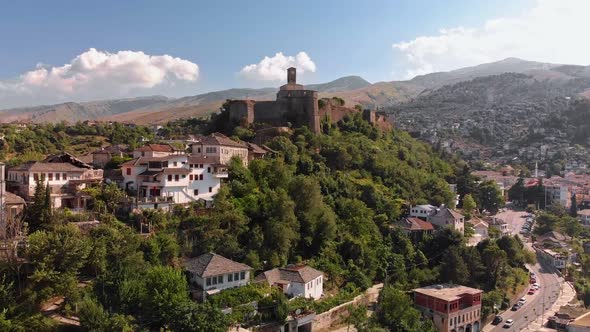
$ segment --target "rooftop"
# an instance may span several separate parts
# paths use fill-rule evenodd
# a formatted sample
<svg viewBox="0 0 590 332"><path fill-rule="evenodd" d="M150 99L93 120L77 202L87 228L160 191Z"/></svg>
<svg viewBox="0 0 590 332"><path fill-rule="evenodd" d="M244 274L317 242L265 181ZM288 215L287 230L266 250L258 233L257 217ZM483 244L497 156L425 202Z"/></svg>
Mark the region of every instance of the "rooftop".
<svg viewBox="0 0 590 332"><path fill-rule="evenodd" d="M581 216L590 216L590 209L585 209L578 211L578 215Z"/></svg>
<svg viewBox="0 0 590 332"><path fill-rule="evenodd" d="M256 281L262 281L266 280L270 285L277 283L285 283L289 282L306 283L315 279L323 275L323 272L315 269L307 265L293 265L283 268L277 268L263 272L263 273L256 277Z"/></svg>
<svg viewBox="0 0 590 332"><path fill-rule="evenodd" d="M87 169L75 166L70 163L58 162L28 162L9 169L11 171L17 171L40 172L78 172L82 173Z"/></svg>
<svg viewBox="0 0 590 332"><path fill-rule="evenodd" d="M236 262L214 253L207 253L197 257L188 259L183 263L186 270L197 275L202 278L230 273L241 272L241 271L252 270L252 268L248 265Z"/></svg>
<svg viewBox="0 0 590 332"><path fill-rule="evenodd" d="M149 144L136 149L136 151L140 151L148 152L146 151L161 152L167 152L171 153L177 151L181 151L177 149L168 144Z"/></svg>
<svg viewBox="0 0 590 332"><path fill-rule="evenodd" d="M444 284L440 285L433 285L425 287L413 289L413 292L422 294L440 299L447 301L451 301L460 299L464 295L468 294L473 295L479 294L483 292L482 290L460 285L448 284Z"/></svg>
<svg viewBox="0 0 590 332"><path fill-rule="evenodd" d="M206 145L219 145L235 147L243 148L247 148L247 145L243 143L235 141L224 135L220 133L214 133L208 136L201 136L197 138L198 143Z"/></svg>
<svg viewBox="0 0 590 332"><path fill-rule="evenodd" d="M434 229L433 225L429 222L421 220L422 219L412 217L408 217L408 218L403 219L399 224L401 227L407 230L413 231L417 231L421 230L423 231L430 230L434 230Z"/></svg>

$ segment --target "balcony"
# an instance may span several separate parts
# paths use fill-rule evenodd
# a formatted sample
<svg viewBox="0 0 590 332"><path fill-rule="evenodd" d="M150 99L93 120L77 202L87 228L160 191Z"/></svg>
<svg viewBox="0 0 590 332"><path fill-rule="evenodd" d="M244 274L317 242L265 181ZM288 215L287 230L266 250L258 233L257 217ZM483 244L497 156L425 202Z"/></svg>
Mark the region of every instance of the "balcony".
<svg viewBox="0 0 590 332"><path fill-rule="evenodd" d="M139 203L174 203L173 197L171 196L152 196L150 197L141 197L137 199L138 204Z"/></svg>
<svg viewBox="0 0 590 332"><path fill-rule="evenodd" d="M219 170L221 171L216 171L212 172L213 176L216 178L228 178L228 174L227 170Z"/></svg>

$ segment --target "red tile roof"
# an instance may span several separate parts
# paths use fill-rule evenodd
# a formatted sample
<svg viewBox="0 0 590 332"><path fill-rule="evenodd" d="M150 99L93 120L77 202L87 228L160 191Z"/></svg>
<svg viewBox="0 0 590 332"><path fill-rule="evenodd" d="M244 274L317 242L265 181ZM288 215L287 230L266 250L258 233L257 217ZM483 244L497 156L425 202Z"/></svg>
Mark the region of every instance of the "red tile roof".
<svg viewBox="0 0 590 332"><path fill-rule="evenodd" d="M424 221L418 218L413 217L409 217L402 220L400 225L405 229L411 231L421 231L434 230L433 226L430 222Z"/></svg>

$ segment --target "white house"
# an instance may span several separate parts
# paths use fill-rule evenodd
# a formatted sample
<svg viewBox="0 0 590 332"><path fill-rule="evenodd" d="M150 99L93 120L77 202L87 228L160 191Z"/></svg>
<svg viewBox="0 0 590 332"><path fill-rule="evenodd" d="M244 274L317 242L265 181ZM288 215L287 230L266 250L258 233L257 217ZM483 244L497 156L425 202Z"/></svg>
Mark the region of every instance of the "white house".
<svg viewBox="0 0 590 332"><path fill-rule="evenodd" d="M468 241L468 245L473 246L477 245L480 242L488 238L489 236L489 224L485 221L476 217L474 217L467 221L467 222L472 225L474 230L474 234Z"/></svg>
<svg viewBox="0 0 590 332"><path fill-rule="evenodd" d="M123 184L124 189L134 191L140 208L156 208L161 207L165 204L184 204L200 200L210 201L220 188L222 179L228 177L227 167L220 164L216 158L204 156L194 156L183 154L171 154L163 157L142 157L131 160L122 164Z"/></svg>
<svg viewBox="0 0 590 332"><path fill-rule="evenodd" d="M437 212L437 207L432 205L419 205L412 207L410 210L410 217L415 217L420 218L424 220L426 220Z"/></svg>
<svg viewBox="0 0 590 332"><path fill-rule="evenodd" d="M322 297L323 289L324 273L306 265L300 266L291 265L284 268L277 268L264 272L255 278L256 282L266 282L272 286L280 287L284 293L292 297L300 297L311 298L316 300Z"/></svg>
<svg viewBox="0 0 590 332"><path fill-rule="evenodd" d="M7 172L7 184L10 189L26 199L31 200L35 192L37 183L50 187L52 207L57 208L66 207L72 209L83 209L90 197L80 191L93 183L100 183L103 179L103 170L95 169L91 166L64 152L64 154L47 157L43 162L30 162L11 168Z"/></svg>
<svg viewBox="0 0 590 332"><path fill-rule="evenodd" d="M243 143L235 141L220 133L214 133L208 136L201 136L196 138L196 142L191 144L192 151L192 155L197 156L205 156L211 158L216 158L220 164L229 165L230 160L235 156L241 159L245 166L248 162L248 146Z"/></svg>
<svg viewBox="0 0 590 332"><path fill-rule="evenodd" d="M214 253L207 253L200 256L186 260L184 264L184 269L188 272L191 283L195 284L204 291L204 296L214 294L225 289L239 287L247 285L250 280L250 275L252 268L248 265L236 262Z"/></svg>

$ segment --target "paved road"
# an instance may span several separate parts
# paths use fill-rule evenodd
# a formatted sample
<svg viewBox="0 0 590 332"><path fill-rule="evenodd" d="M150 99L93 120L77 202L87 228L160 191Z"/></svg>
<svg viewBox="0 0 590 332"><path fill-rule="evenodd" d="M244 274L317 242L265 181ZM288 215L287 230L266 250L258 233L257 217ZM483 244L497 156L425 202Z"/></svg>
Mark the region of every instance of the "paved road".
<svg viewBox="0 0 590 332"><path fill-rule="evenodd" d="M500 325L495 326L489 324L482 330L486 332L499 331L519 331L527 326L532 321L537 320L541 321L544 318L542 313L551 307L551 304L555 302L560 294L561 288L561 284L555 273L555 269L549 265L538 259L539 262L533 266L528 266L530 270L536 273L537 277L537 281L540 285L540 289L533 295L526 295L526 303L517 311L513 311L509 310L501 314L503 321ZM523 211L509 211L498 214L498 217L506 221L511 228L513 234L519 234L525 220ZM514 324L511 328L503 329L503 323L509 319L514 319ZM532 250L528 242L527 247Z"/></svg>

